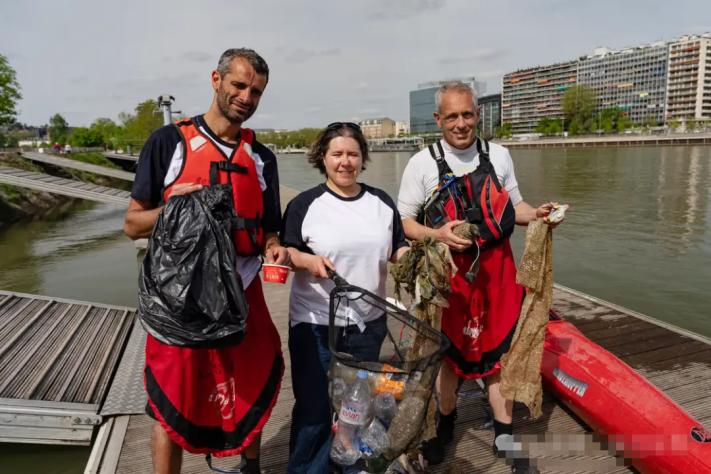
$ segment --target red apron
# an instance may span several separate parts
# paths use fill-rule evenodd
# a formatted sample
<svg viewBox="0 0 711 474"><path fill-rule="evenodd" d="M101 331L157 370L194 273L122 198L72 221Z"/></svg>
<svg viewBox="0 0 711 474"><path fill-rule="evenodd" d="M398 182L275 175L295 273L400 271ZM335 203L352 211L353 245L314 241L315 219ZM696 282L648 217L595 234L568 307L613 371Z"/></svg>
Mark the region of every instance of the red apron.
<svg viewBox="0 0 711 474"><path fill-rule="evenodd" d="M218 457L240 454L261 431L276 403L284 370L280 337L272 321L265 302L259 278L255 278L245 292L249 306L245 337L239 345L218 349L196 349L165 345L148 335L146 345L145 385L152 416L157 419L173 441L187 451L194 453L212 454Z"/></svg>
<svg viewBox="0 0 711 474"><path fill-rule="evenodd" d="M452 279L452 292L449 298L449 307L444 309L442 320L442 330L452 342L445 358L446 363L450 364L458 376L465 378L481 378L497 371L500 367L499 361L502 355L508 351L515 329L524 295L524 288L516 283L516 266L509 241L506 240L481 252L479 272L473 284L466 281L465 274L472 263L472 254L453 252L453 259L458 268L458 272Z"/></svg>

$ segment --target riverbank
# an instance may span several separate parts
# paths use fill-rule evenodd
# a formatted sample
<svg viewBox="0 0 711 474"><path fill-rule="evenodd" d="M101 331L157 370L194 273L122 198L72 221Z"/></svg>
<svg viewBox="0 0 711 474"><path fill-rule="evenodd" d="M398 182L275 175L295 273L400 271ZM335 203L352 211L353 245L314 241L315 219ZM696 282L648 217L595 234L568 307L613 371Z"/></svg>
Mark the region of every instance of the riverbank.
<svg viewBox="0 0 711 474"><path fill-rule="evenodd" d="M61 218L73 209L84 204L83 200L4 184L0 184L0 229L14 222L51 218ZM120 189L130 189L130 183L78 170L70 170L54 166L35 163L25 159L18 153L0 153L0 165L30 171L45 173L60 177L77 180ZM119 168L99 153L89 152L64 156L83 162L113 168Z"/></svg>
<svg viewBox="0 0 711 474"><path fill-rule="evenodd" d="M690 145L711 145L711 132L699 133L674 134L662 135L626 135L570 137L563 138L559 137L545 138L510 139L506 140L498 139L492 141L508 148L563 148L586 147L615 147L638 146L667 146Z"/></svg>

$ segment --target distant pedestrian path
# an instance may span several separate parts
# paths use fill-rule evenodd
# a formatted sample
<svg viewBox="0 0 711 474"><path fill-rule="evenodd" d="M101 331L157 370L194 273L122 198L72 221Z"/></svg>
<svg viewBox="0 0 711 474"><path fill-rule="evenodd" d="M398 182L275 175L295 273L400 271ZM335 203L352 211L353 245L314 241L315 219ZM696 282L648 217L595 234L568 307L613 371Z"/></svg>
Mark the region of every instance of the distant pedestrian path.
<svg viewBox="0 0 711 474"><path fill-rule="evenodd" d="M66 158L54 155L34 152L23 152L21 156L26 159L37 162L73 169L89 172L100 175L119 179L131 182L134 180L135 174L126 171L115 169L93 164L85 163L74 159Z"/></svg>

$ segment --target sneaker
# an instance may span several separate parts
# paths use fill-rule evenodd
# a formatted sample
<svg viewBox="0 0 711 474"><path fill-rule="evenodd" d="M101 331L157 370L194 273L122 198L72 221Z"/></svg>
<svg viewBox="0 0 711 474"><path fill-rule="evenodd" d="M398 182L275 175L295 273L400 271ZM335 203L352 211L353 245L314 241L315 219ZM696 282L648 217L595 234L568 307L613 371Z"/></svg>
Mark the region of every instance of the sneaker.
<svg viewBox="0 0 711 474"><path fill-rule="evenodd" d="M519 474L538 474L539 471L529 458L525 457L520 443L515 442L512 435L504 434L498 436L495 440L493 447L493 451L494 455L507 460L507 464L511 464L511 472Z"/></svg>

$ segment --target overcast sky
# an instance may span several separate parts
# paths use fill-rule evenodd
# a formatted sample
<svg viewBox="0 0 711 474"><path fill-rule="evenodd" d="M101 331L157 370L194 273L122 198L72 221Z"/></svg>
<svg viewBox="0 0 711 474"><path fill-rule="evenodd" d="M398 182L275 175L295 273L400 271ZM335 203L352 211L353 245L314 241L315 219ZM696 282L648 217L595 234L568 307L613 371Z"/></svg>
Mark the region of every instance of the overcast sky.
<svg viewBox="0 0 711 474"><path fill-rule="evenodd" d="M596 47L605 46L617 49L711 30L711 0L496 0L435 0L279 1L205 0L192 2L155 0L0 0L0 54L6 55L17 73L23 96L18 120L33 125L45 124L53 113L61 113L72 126L88 125L97 117L117 118L119 111L132 111L138 102L166 93L176 96L175 108L192 115L206 111L212 96L208 78L222 50L243 46L255 48L270 64L271 78L259 108L247 125L256 128L280 128L319 127L336 120L351 120L385 116L398 120L409 120L408 92L422 82L471 75L487 83L487 93L500 92L502 74L521 68L568 60L591 52Z"/></svg>

